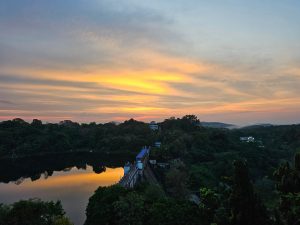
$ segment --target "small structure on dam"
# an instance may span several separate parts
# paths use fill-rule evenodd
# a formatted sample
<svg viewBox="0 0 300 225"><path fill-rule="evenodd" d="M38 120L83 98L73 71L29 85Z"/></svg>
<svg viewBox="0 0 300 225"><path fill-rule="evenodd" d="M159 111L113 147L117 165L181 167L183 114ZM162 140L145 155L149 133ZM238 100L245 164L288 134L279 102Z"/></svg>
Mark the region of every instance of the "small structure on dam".
<svg viewBox="0 0 300 225"><path fill-rule="evenodd" d="M139 153L136 157L134 164L130 164L129 162L126 163L124 167L124 175L119 182L120 185L126 188L133 188L137 183L139 181L143 178L145 169L146 169L148 164L150 151L150 147L143 147Z"/></svg>

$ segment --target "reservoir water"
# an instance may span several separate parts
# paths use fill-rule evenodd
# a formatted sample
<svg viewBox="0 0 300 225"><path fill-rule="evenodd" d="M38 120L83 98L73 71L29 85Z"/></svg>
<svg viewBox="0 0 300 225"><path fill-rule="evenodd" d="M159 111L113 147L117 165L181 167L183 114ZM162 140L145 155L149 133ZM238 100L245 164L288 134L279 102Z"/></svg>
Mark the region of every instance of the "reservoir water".
<svg viewBox="0 0 300 225"><path fill-rule="evenodd" d="M61 200L63 206L68 216L75 225L82 225L85 220L85 211L89 198L99 186L108 186L117 183L123 175L123 168L110 162L106 168L105 164L101 159L94 156L81 155L73 157L67 156L56 157L56 159L48 158L44 161L40 159L35 168L31 162L37 159L30 159L28 163L27 160L10 162L5 172L3 167L4 162L0 162L0 203L5 203L9 204L21 200L26 200L32 198L39 198L43 200Z"/></svg>

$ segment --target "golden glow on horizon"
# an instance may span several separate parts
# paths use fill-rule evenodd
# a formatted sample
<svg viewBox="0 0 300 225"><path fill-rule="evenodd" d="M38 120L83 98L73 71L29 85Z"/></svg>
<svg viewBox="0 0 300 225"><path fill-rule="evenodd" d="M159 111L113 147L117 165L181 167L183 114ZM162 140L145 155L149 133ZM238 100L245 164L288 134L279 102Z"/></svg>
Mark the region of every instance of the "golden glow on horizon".
<svg viewBox="0 0 300 225"><path fill-rule="evenodd" d="M50 114L48 109L37 111L40 113L32 112L31 108L20 110L13 107L2 112L0 119L5 119L17 117L28 118L43 118L51 120L69 119L80 120L80 115L86 114L96 119L98 115L105 114L112 115L104 121L117 120L125 120L131 118L146 120L165 118L171 116L180 116L192 113L200 115L206 115L236 112L275 112L280 113L287 109L294 110L300 99L288 89L279 89L272 93L273 99L264 94L264 89L258 86L249 91L234 85L241 83L247 87L247 83L252 85L253 81L247 71L234 69L216 64L210 64L195 60L188 60L148 50L132 52L132 57L137 59L137 65L131 64L124 64L120 67L113 67L90 66L81 70L71 69L13 68L5 68L6 74L27 74L17 76L21 79L41 79L41 82L0 84L0 87L13 90L14 93L26 96L30 104L36 105L40 104L55 108ZM299 76L299 68L285 69L277 73L294 78ZM70 109L62 109L68 105ZM101 92L107 88L107 93ZM72 108L78 104L77 109ZM55 107L62 105L60 109ZM51 79L51 83L46 82Z"/></svg>
<svg viewBox="0 0 300 225"><path fill-rule="evenodd" d="M162 120L171 116L180 117L188 113L196 114L204 120L216 120L235 123L237 113L242 112L246 121L258 122L256 112L263 112L271 118L269 122L284 121L298 121L298 116L289 117L282 109L291 113L300 112L300 91L299 42L297 38L300 33L298 27L299 14L296 9L297 3L290 1L266 7L258 1L239 5L231 3L225 6L214 1L205 4L205 11L199 0L184 6L187 13L182 14L182 3L167 4L160 1L125 1L121 3L108 0L105 4L93 1L77 2L71 5L63 2L37 1L33 7L18 0L3 4L7 9L0 24L1 31L0 40L0 110L0 119L20 117L29 120L42 118L48 122L59 122L60 118L66 118L80 122L106 122L122 118L129 119ZM282 29L278 29L279 22ZM20 41L20 37L27 41ZM211 11L218 12L213 15Z"/></svg>

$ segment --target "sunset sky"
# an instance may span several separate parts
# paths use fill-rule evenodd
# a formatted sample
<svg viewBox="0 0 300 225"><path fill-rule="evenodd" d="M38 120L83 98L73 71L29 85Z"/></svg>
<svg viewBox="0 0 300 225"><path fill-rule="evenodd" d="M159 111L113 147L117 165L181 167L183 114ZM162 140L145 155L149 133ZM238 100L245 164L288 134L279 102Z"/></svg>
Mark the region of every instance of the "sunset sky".
<svg viewBox="0 0 300 225"><path fill-rule="evenodd" d="M290 123L300 123L300 1L296 0L181 0L144 0L0 0L0 121L20 117L29 121L35 118L50 122L56 122L67 119L80 122L98 122L121 121L131 118L146 121L154 120L160 121L171 116L179 117L188 114L195 114L203 121L216 121L227 122L241 125L266 122L279 124Z"/></svg>

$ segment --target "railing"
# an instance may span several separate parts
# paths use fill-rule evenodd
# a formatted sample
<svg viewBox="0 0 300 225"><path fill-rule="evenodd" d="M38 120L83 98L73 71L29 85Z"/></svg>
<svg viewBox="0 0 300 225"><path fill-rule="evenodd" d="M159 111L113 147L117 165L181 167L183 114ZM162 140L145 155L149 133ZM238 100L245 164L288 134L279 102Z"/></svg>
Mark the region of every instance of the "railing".
<svg viewBox="0 0 300 225"><path fill-rule="evenodd" d="M140 174L143 174L143 171L148 163L149 156L149 152L150 148L149 148L146 155L143 159L143 163L144 167L143 168L142 173L138 173L140 172L138 168L136 167L136 163L132 164L129 171L120 179L119 184L124 187L131 187L135 186L137 181Z"/></svg>
<svg viewBox="0 0 300 225"><path fill-rule="evenodd" d="M125 187L129 186L129 184L133 181L131 180L135 180L138 179L134 176L138 176L138 169L133 165L132 165L128 173L123 176L119 182L119 184Z"/></svg>

